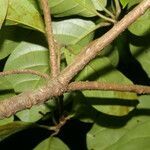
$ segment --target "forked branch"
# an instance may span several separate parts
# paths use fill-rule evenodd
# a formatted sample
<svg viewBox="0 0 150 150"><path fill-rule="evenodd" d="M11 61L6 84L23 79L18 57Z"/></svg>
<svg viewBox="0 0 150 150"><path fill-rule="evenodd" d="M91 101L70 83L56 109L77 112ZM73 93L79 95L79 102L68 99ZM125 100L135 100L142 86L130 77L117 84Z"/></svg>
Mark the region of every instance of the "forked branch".
<svg viewBox="0 0 150 150"><path fill-rule="evenodd" d="M48 84L41 88L37 90L33 91L25 92L18 95L19 96L12 97L6 100L0 101L0 118L4 118L14 114L19 111L25 109L29 108L36 104L40 104L52 97L58 96L62 94L68 90L68 85L72 78L89 63L92 59L96 57L97 53L99 55L103 48L110 44L117 36L121 33L131 24L145 12L150 6L150 0L144 0L120 21L114 25L114 27L101 37L94 41L84 48L82 52L75 58L73 62L56 77L51 80L48 81ZM44 0L41 1L45 2ZM46 16L45 19L47 18Z"/></svg>

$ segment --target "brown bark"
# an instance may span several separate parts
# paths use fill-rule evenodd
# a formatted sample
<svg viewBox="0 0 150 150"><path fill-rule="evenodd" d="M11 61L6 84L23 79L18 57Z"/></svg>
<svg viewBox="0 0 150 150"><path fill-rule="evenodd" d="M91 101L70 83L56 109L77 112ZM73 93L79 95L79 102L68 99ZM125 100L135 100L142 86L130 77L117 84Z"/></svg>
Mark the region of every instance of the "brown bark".
<svg viewBox="0 0 150 150"><path fill-rule="evenodd" d="M58 96L62 94L68 90L68 85L71 79L81 70L85 67L85 65L89 63L92 59L96 57L96 55L100 53L104 47L108 45L121 33L131 24L145 12L150 6L150 0L144 0L120 21L114 25L114 27L101 37L91 43L83 49L83 50L67 68L62 71L58 77L53 78L53 79L48 81L48 84L35 91L25 92L14 97L1 101L0 102L0 117L1 119L9 116L12 115L21 110L32 107L33 105L42 103L52 97Z"/></svg>
<svg viewBox="0 0 150 150"><path fill-rule="evenodd" d="M48 0L41 0L41 4L43 9L45 24L46 27L45 28L48 42L49 50L49 57L50 63L51 73L51 77L53 78L57 76L59 71L58 70L58 65L57 58L56 47L57 49L56 44L54 38L52 27L52 22L51 17L50 13L51 15L50 8L48 6Z"/></svg>
<svg viewBox="0 0 150 150"><path fill-rule="evenodd" d="M68 91L81 90L97 90L112 91L130 92L133 92L139 94L149 94L150 92L150 87L148 86L137 85L127 84L122 84L110 83L98 82L95 81L91 82L74 82L70 83L68 87Z"/></svg>

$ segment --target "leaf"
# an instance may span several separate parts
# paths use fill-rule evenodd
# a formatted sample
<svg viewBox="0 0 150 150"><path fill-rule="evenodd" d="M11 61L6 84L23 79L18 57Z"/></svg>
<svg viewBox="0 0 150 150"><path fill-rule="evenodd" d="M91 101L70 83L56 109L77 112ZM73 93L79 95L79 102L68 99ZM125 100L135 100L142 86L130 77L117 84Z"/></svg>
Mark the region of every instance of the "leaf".
<svg viewBox="0 0 150 150"><path fill-rule="evenodd" d="M150 100L150 95L142 95L138 97L139 102L140 102L138 106L137 107L138 109L149 110L150 110L150 103L149 98Z"/></svg>
<svg viewBox="0 0 150 150"><path fill-rule="evenodd" d="M137 99L136 94L132 93L124 92L110 91L106 91L90 90L86 90L82 92L88 99L89 97L89 103L97 110L107 114L119 116L127 115L131 110L133 110L137 103L137 101L133 102L131 101ZM131 84L131 81L124 76L118 71L111 66L109 61L108 58L101 58L103 59L98 59L91 62L89 66L85 68L84 72L81 72L79 76L77 77L81 78L76 80L82 80L82 77L90 76L94 79L92 76L93 73L93 77L95 72L95 75L96 81L108 83L114 83ZM85 79L88 80L88 79L89 78ZM99 78L98 76L99 74Z"/></svg>
<svg viewBox="0 0 150 150"><path fill-rule="evenodd" d="M88 21L81 19L69 19L67 20L55 22L53 22L53 30L55 37L59 43L66 45L70 45L76 43L78 40L81 44L82 42L84 45L88 43L93 37L93 33L87 34L88 33L93 29L94 29L95 25L92 21Z"/></svg>
<svg viewBox="0 0 150 150"><path fill-rule="evenodd" d="M52 9L52 14L57 17L62 17L66 16L75 15L75 14L87 17L95 16L96 14L94 7L91 1L90 0L86 1L85 0L81 1L75 0L66 0L60 1L62 0L57 1L59 0L53 0L55 1L50 1L51 11ZM85 6L87 7L84 7Z"/></svg>
<svg viewBox="0 0 150 150"><path fill-rule="evenodd" d="M101 150L117 150L124 149L127 145L128 149L132 150L131 146L135 146L137 150L138 149L137 143L141 143L143 139L140 138L145 136L141 134L142 131L139 132L138 129L142 126L145 124L145 129L142 127L143 128L141 129L146 131L143 132L147 132L149 136L149 129L147 130L148 125L149 127L148 123L150 120L148 116L137 116L139 117L134 117L131 119L130 119L128 123L123 126L119 128L113 127L115 128L105 127L101 126L97 124L94 124L90 131L88 132L87 137L87 145L88 149L92 149L97 150L101 147ZM143 145L144 148L144 144L148 145L147 141L148 141L146 137L146 141ZM101 117L100 117L96 119L98 120L96 121L101 120ZM127 143L122 145L121 143ZM110 122L109 125L110 126L111 126ZM134 141L138 142L136 143ZM104 121L103 119L102 121ZM119 123L119 120L118 121ZM134 130L136 131L133 131ZM135 135L136 134L138 135ZM149 137L148 138L149 140Z"/></svg>
<svg viewBox="0 0 150 150"><path fill-rule="evenodd" d="M104 11L103 10L105 7L107 3L107 0L92 0L93 3L95 8L100 11Z"/></svg>
<svg viewBox="0 0 150 150"><path fill-rule="evenodd" d="M10 82L4 77L0 77L0 92L5 90L9 90L12 89L12 86Z"/></svg>
<svg viewBox="0 0 150 150"><path fill-rule="evenodd" d="M103 150L107 148L109 146L113 144L119 140L121 136L122 137L126 132L128 130L124 128L118 129L113 129L102 127L96 124L94 124L94 125L88 133L87 136L87 145L88 149L100 150L98 149L101 148L101 150Z"/></svg>
<svg viewBox="0 0 150 150"><path fill-rule="evenodd" d="M139 36L143 36L144 35L150 31L150 10L148 10L143 14L144 15L139 18L132 24L128 27L129 31L130 31L134 34Z"/></svg>
<svg viewBox="0 0 150 150"><path fill-rule="evenodd" d="M102 57L108 57L110 61L113 66L117 66L119 62L119 52L118 54L119 50L120 47L116 44L111 44L109 45L103 49L103 50L100 54L99 56Z"/></svg>
<svg viewBox="0 0 150 150"><path fill-rule="evenodd" d="M94 109L89 105L87 103L86 99L80 91L74 91L76 92L72 92L66 93L64 95L64 100L67 101L71 101L72 103L70 114L70 116L78 119L83 122L88 123L93 123L93 122L96 117L98 113L99 112Z"/></svg>
<svg viewBox="0 0 150 150"><path fill-rule="evenodd" d="M53 24L53 28L56 40L60 43L63 44L68 45L73 44L79 41L80 44L82 45L86 45L93 37L94 36L92 31L94 30L95 26L95 25L92 21L88 21L81 19L69 19L67 20L55 22ZM8 56L16 47L22 40L28 41L31 36L37 41L38 40L34 38L37 36L37 37L40 35L34 35L35 33L30 31L30 30L25 29L13 26L4 26L0 32L0 59L2 59ZM44 40L46 39L39 39L41 38L37 39L40 41ZM33 42L35 43L32 39L31 42Z"/></svg>
<svg viewBox="0 0 150 150"><path fill-rule="evenodd" d="M68 150L70 149L66 146L68 145L66 145L58 138L54 137L50 137L48 138L40 143L40 144L35 147L34 150L42 150L40 149L45 150Z"/></svg>
<svg viewBox="0 0 150 150"><path fill-rule="evenodd" d="M52 98L51 100L50 98L50 100L43 104L36 105L32 107L29 109L23 110L17 113L16 112L16 116L22 121L27 122L35 122L42 118L43 118L43 116L47 113L52 111L53 109L54 111L55 103Z"/></svg>
<svg viewBox="0 0 150 150"><path fill-rule="evenodd" d="M42 32L44 32L44 27L42 17L41 17L39 12L38 11L34 6L32 3L27 0L10 0L9 3L8 11L6 19L14 22L17 23L25 25L37 30L38 30Z"/></svg>
<svg viewBox="0 0 150 150"><path fill-rule="evenodd" d="M104 113L112 115L121 116L128 114L135 106L137 103L137 101L131 101L137 99L136 94L132 93L125 92L109 91L88 90L87 90L86 89L83 93L87 99L88 102L96 109ZM133 83L112 66L108 58L106 57L98 57L92 61L76 76L75 80L78 81L96 81L108 83L118 83L131 84ZM68 64L75 59L74 58L78 52L74 50L71 51L67 50L65 51L66 59Z"/></svg>
<svg viewBox="0 0 150 150"><path fill-rule="evenodd" d="M33 6L39 11L40 11L39 5L40 1L39 2L36 0L37 1L33 0L27 0L31 3L32 3Z"/></svg>
<svg viewBox="0 0 150 150"><path fill-rule="evenodd" d="M15 134L15 133L28 128L33 126L34 125L30 123L18 122L20 121L16 122L10 123L6 125L0 126L0 141L4 140L4 139L13 134Z"/></svg>
<svg viewBox="0 0 150 150"><path fill-rule="evenodd" d="M22 40L24 40L29 33L30 32L32 31L30 31L25 29L19 28L21 27L11 26L3 26L1 30L0 31L0 60L8 56L17 46L20 42Z"/></svg>
<svg viewBox="0 0 150 150"><path fill-rule="evenodd" d="M0 120L0 126L10 123L14 121L14 116L11 116L11 117Z"/></svg>
<svg viewBox="0 0 150 150"><path fill-rule="evenodd" d="M5 19L7 12L8 4L8 0L0 0L0 30L1 28L1 27Z"/></svg>
<svg viewBox="0 0 150 150"><path fill-rule="evenodd" d="M14 91L10 90L5 90L7 91L3 90L5 91L0 91L0 100L3 100L9 98L13 96L15 96L15 95Z"/></svg>
<svg viewBox="0 0 150 150"><path fill-rule="evenodd" d="M148 122L145 122L130 130L121 138L113 145L106 150L120 150L118 149L126 150L130 149L134 150L141 149L148 150L150 145L150 121L146 121Z"/></svg>
<svg viewBox="0 0 150 150"><path fill-rule="evenodd" d="M122 4L123 8L128 4L127 8L128 7L129 8L138 3L142 1L143 0L131 0L133 1L129 0L120 0L121 4Z"/></svg>
<svg viewBox="0 0 150 150"><path fill-rule="evenodd" d="M130 8L136 5L142 1L143 0L131 0L133 1L130 0L128 4L128 8Z"/></svg>
<svg viewBox="0 0 150 150"><path fill-rule="evenodd" d="M54 1L49 1L49 6L51 7L51 11L54 16L57 17L62 17L66 16L77 15L81 16L88 17L96 16L97 14L96 9L101 10L102 10L102 7L100 6L101 3L104 8L106 5L106 0L81 0L83 1L79 0L52 0ZM99 5L97 5L98 3Z"/></svg>
<svg viewBox="0 0 150 150"><path fill-rule="evenodd" d="M48 52L46 48L37 44L33 44L28 42L21 42L17 47L12 53L8 59L5 66L5 70L15 70L16 68L19 69L31 69L36 70L43 73L47 73L49 72L48 61ZM11 83L12 84L15 91L18 92L22 92L27 90L36 89L40 86L45 83L45 80L37 76L28 74L29 75L24 74L22 75L12 75L7 77L7 78Z"/></svg>
<svg viewBox="0 0 150 150"><path fill-rule="evenodd" d="M131 0L120 0L121 3L124 8L130 1Z"/></svg>
<svg viewBox="0 0 150 150"><path fill-rule="evenodd" d="M149 68L150 64L150 49L149 45L150 46L149 42L149 38L147 36L145 40L141 40L141 38L138 39L132 43L131 41L130 48L131 52L134 57L139 61L143 68L146 73L147 73L148 77L150 77L150 66Z"/></svg>

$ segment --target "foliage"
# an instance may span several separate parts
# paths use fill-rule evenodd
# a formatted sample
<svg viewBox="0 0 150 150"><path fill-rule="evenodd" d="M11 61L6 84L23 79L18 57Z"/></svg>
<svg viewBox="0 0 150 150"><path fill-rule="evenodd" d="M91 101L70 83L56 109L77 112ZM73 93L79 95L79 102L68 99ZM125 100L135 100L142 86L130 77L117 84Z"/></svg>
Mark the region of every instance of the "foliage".
<svg viewBox="0 0 150 150"><path fill-rule="evenodd" d="M86 135L87 149L94 150L120 150L133 149L131 150L149 149L150 145L150 129L149 110L150 108L149 95L136 95L135 93L111 91L101 91L87 90L85 91L68 93L63 95L64 107L64 111L72 119L76 119L86 123L90 123L93 125ZM0 69L5 71L19 69L30 69L49 74L50 72L47 41L44 36L44 26L43 15L39 1L31 0L0 0ZM150 12L149 10L134 23L121 35L111 44L103 50L103 53L90 62L72 81L99 81L124 84L123 83L133 84L134 83L150 84L150 58L150 45L149 41L150 35ZM99 0L49 0L49 5L51 8L53 19L53 30L55 38L61 46L61 69L65 68L69 64L70 64L83 47L109 30L110 26L99 27L108 20L99 17L100 13L105 14L105 17L111 17L110 13L115 15L115 1ZM48 129L49 137L46 139L35 144L35 150L45 149L58 150L67 150L70 148L58 137L51 137L49 132L50 126L53 126L53 120L58 121L60 116L58 112L58 106L56 102L50 100L45 103L35 106L28 110L24 110L9 118L0 120L0 141L6 140L11 135L19 134L23 130L36 127ZM0 100L2 100L22 92L29 90L34 90L45 84L45 80L37 76L33 75L22 74L20 75L10 75L6 77L0 77ZM120 0L122 11L120 16L124 16L128 11L141 1L139 0Z"/></svg>

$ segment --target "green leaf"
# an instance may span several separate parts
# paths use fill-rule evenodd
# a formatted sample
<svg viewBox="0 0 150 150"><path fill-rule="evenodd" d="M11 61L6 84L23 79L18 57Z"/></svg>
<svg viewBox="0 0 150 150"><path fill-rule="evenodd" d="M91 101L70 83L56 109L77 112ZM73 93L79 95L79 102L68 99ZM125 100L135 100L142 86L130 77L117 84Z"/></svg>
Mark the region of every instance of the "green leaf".
<svg viewBox="0 0 150 150"><path fill-rule="evenodd" d="M150 95L142 95L138 97L139 103L140 104L136 107L139 109L144 109L142 110L150 109Z"/></svg>
<svg viewBox="0 0 150 150"><path fill-rule="evenodd" d="M121 116L128 114L135 106L137 103L137 101L133 101L131 100L136 100L137 98L136 94L127 92L108 91L90 90L84 90L83 93L87 99L88 102L96 109L104 113L112 115ZM128 79L111 65L110 60L106 57L98 57L92 61L76 76L75 80L78 81L96 81L108 83L113 83L128 84L132 84L132 82ZM66 58L68 64L72 62L77 54L79 50L79 47L77 52L75 49L71 51L70 50L66 50L65 52Z"/></svg>
<svg viewBox="0 0 150 150"><path fill-rule="evenodd" d="M129 1L128 6L128 8L132 8L131 7L136 5L142 1L143 0L131 0L133 1L129 0L127 1Z"/></svg>
<svg viewBox="0 0 150 150"><path fill-rule="evenodd" d="M124 92L110 91L86 90L82 92L88 99L89 97L89 103L97 110L107 114L112 115L121 116L126 115L132 110L133 110L137 103L137 101L133 102L131 101L137 99L136 94L132 93ZM122 74L110 65L108 58L102 58L93 61L80 73L77 80L82 80L82 77L87 79L85 80L88 80L89 79L85 77L88 77L89 76L93 78L92 80L96 79L96 81L108 83L131 84L133 83ZM93 77L91 76L95 76L95 78ZM127 105L124 103L128 103Z"/></svg>
<svg viewBox="0 0 150 150"><path fill-rule="evenodd" d="M113 144L119 140L121 136L122 137L126 132L128 130L124 128L118 129L114 129L102 127L96 124L95 123L89 132L88 131L87 138L87 145L88 149L100 150L98 149L101 148L101 150L103 150L107 148L109 146Z"/></svg>
<svg viewBox="0 0 150 150"><path fill-rule="evenodd" d="M29 109L23 110L17 113L16 115L21 121L28 122L35 122L42 118L43 118L43 116L47 113L52 111L53 109L54 111L55 103L52 98L51 100L50 100L43 104L33 106L33 107Z"/></svg>
<svg viewBox="0 0 150 150"><path fill-rule="evenodd" d="M147 73L148 77L150 77L150 48L149 39L147 36L145 40L141 40L143 39L141 38L138 39L137 37L137 41L133 41L135 42L130 44L130 49L133 56L139 61L143 68L146 73Z"/></svg>
<svg viewBox="0 0 150 150"><path fill-rule="evenodd" d="M58 138L54 137L50 137L48 138L40 143L40 144L35 147L34 150L42 150L40 149L45 150L68 150L70 149L66 146L68 145L66 145Z"/></svg>
<svg viewBox="0 0 150 150"><path fill-rule="evenodd" d="M40 1L39 2L36 0L27 0L31 3L32 3L33 6L39 11L40 11L39 5Z"/></svg>
<svg viewBox="0 0 150 150"><path fill-rule="evenodd" d="M13 90L5 90L7 91L3 90L5 91L0 91L0 100L3 100L9 98L13 96L15 96L15 94Z"/></svg>
<svg viewBox="0 0 150 150"><path fill-rule="evenodd" d="M27 0L10 0L9 3L8 11L6 19L14 22L17 23L25 25L37 30L38 30L42 32L44 32L44 27L42 17L41 17L39 12L38 11L34 6L32 3Z"/></svg>
<svg viewBox="0 0 150 150"><path fill-rule="evenodd" d="M25 39L25 37L29 34L30 30L27 30L19 27L13 26L3 26L1 30L0 31L0 59L2 59L8 56L17 46L20 42L20 41Z"/></svg>
<svg viewBox="0 0 150 150"><path fill-rule="evenodd" d="M118 149L127 150L131 149L134 150L141 149L148 150L150 146L150 121L146 121L148 122L145 122L130 130L121 138L113 145L106 150L120 150Z"/></svg>
<svg viewBox="0 0 150 150"><path fill-rule="evenodd" d="M137 19L133 24L128 27L129 31L130 31L134 34L140 36L146 35L145 34L150 32L150 10L147 10L144 14L144 15Z"/></svg>
<svg viewBox="0 0 150 150"><path fill-rule="evenodd" d="M7 12L8 4L8 0L0 0L0 30L1 28L1 27L5 19Z"/></svg>
<svg viewBox="0 0 150 150"><path fill-rule="evenodd" d="M16 122L12 122L14 123L10 123L6 125L0 126L0 141L4 140L4 139L13 134L15 134L15 133L28 128L33 126L34 125L30 123Z"/></svg>
<svg viewBox="0 0 150 150"><path fill-rule="evenodd" d="M124 8L130 1L131 0L120 0L121 3Z"/></svg>
<svg viewBox="0 0 150 150"><path fill-rule="evenodd" d="M88 149L92 149L97 150L101 147L101 150L121 150L127 147L132 150L131 146L135 146L137 150L138 148L137 143L149 144L147 142L148 141L146 136L146 141L145 143L143 143L143 136L145 140L144 133L142 136L142 131L147 132L148 137L149 135L149 124L148 122L150 121L149 116L137 116L139 117L134 117L127 122L128 123L123 126L118 128L114 127L116 128L111 127L111 128L102 126L97 124L94 124L90 131L88 132L87 137L87 145ZM97 117L97 121L101 120L103 123L103 119L102 121L100 116L98 119ZM109 123L109 126L111 126L111 123ZM145 127L145 129L144 130L143 124ZM121 143L127 143L125 144L121 145L123 144ZM142 144L138 145L140 146ZM136 144L135 141L137 142ZM148 130L147 128L148 126ZM119 123L119 120L118 121ZM149 137L148 138L149 140ZM144 145L143 146L144 148Z"/></svg>
<svg viewBox="0 0 150 150"><path fill-rule="evenodd" d="M16 68L19 69L31 69L36 70L43 73L47 73L49 72L48 59L48 52L46 48L37 44L33 44L28 42L21 42L12 53L8 59L5 66L5 70L15 70ZM20 75L12 75L7 77L8 80L12 83L13 87L16 92L22 92L27 90L36 89L45 83L45 79L41 79L41 77L29 74L22 74Z"/></svg>
<svg viewBox="0 0 150 150"><path fill-rule="evenodd" d="M81 16L88 17L96 16L97 14L96 9L101 10L103 9L101 8L106 6L106 0L81 0L83 1L79 0L52 0L54 1L49 1L49 6L50 4L52 14L56 17L62 17L66 16L77 15Z"/></svg>
<svg viewBox="0 0 150 150"><path fill-rule="evenodd" d="M103 10L105 7L107 3L107 0L92 0L93 3L95 8L100 11L104 11Z"/></svg>
<svg viewBox="0 0 150 150"><path fill-rule="evenodd" d="M63 21L53 22L53 30L55 37L59 43L66 45L70 45L76 43L78 41L81 43L79 44L83 43L84 45L88 43L93 37L93 33L90 33L93 28L94 30L95 24L91 21L89 21L81 19L68 19Z"/></svg>
<svg viewBox="0 0 150 150"><path fill-rule="evenodd" d="M118 54L119 50L120 47L116 44L111 44L109 45L103 49L103 50L100 54L99 56L102 57L108 57L110 61L113 66L117 66L119 62L119 52Z"/></svg>
<svg viewBox="0 0 150 150"><path fill-rule="evenodd" d="M85 97L84 96L80 91L75 91L77 92L72 92L64 94L64 100L66 101L70 101L72 102L71 113L70 111L70 116L78 119L83 122L89 123L93 123L93 122L96 117L98 113L98 111L97 111L90 106L87 102Z"/></svg>
<svg viewBox="0 0 150 150"><path fill-rule="evenodd" d="M53 0L55 1L50 1L51 11L52 9L52 14L57 17L62 17L66 16L75 15L75 14L87 17L95 16L96 14L94 7L91 1L92 0L84 1L86 0L81 1L75 0Z"/></svg>
<svg viewBox="0 0 150 150"><path fill-rule="evenodd" d="M149 110L150 106L150 100L149 102L150 96L148 95L143 95L138 97L139 102L140 102L135 111L136 111L134 118L133 116L128 122L128 117L125 119L127 119L123 126L118 128L113 128L112 127L113 121L117 121L117 125L118 124L122 121L121 117L119 121L119 119L113 119L107 118L107 116L104 117L100 116L95 117L95 122L97 122L100 124L94 124L90 131L88 132L87 137L87 143L88 149L92 149L99 150L99 147L101 147L101 150L105 150L109 149L116 150L121 150L127 146L127 148L125 149L130 149L132 150L135 146L136 148L134 149L141 149L143 148L138 148L142 144L143 147L149 143L147 142L149 138L140 139L140 137L139 137L136 139L130 140L132 141L118 148L112 146L115 145L117 146L120 142L121 139L128 134L130 133L130 137L134 138L135 135L131 133L130 132L140 125L145 124L145 122L150 121L149 114L150 113L146 110ZM104 125L105 120L107 120L109 123L106 124L111 127L111 128L102 126L100 125ZM147 127L143 128L143 132L149 132L149 130L147 130L148 124ZM140 130L136 129L137 135L138 135ZM138 142L140 145L136 146L137 144ZM131 145L132 146L134 147L131 148ZM143 137L142 133L141 136ZM128 147L129 144L130 147Z"/></svg>
<svg viewBox="0 0 150 150"><path fill-rule="evenodd" d="M142 1L143 0L120 0L121 3L124 8L128 3L128 8L129 8L138 3Z"/></svg>
<svg viewBox="0 0 150 150"><path fill-rule="evenodd" d="M0 91L9 90L13 88L11 84L6 78L1 76L0 79Z"/></svg>
<svg viewBox="0 0 150 150"><path fill-rule="evenodd" d="M6 124L10 123L14 121L14 116L11 116L11 117L0 120L0 126L2 126Z"/></svg>

